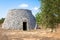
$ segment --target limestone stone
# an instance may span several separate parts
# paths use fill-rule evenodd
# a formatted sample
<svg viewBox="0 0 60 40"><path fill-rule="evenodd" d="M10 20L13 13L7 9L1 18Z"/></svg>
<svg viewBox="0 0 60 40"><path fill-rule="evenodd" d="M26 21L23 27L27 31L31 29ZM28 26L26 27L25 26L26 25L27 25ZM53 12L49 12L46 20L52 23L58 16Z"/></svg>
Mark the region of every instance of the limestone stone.
<svg viewBox="0 0 60 40"><path fill-rule="evenodd" d="M26 23L27 30L30 30L35 28L36 22L35 18L32 14L31 10L25 9L11 9L13 10L9 10L4 22L2 26L2 28L7 29L16 29L23 30L23 22L27 22Z"/></svg>

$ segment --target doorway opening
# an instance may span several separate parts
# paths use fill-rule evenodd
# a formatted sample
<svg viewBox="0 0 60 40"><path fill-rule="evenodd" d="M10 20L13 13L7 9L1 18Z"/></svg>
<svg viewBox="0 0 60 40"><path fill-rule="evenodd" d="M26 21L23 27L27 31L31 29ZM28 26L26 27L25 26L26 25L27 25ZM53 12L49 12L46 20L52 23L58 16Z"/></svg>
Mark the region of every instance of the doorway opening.
<svg viewBox="0 0 60 40"><path fill-rule="evenodd" d="M24 31L27 30L27 22L23 22L23 29Z"/></svg>

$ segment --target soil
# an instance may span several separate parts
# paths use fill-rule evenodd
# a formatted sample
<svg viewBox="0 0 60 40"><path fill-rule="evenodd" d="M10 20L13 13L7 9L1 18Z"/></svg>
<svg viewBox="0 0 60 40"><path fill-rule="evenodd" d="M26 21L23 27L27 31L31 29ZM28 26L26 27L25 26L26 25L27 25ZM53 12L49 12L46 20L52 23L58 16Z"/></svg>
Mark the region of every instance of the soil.
<svg viewBox="0 0 60 40"><path fill-rule="evenodd" d="M47 30L40 29L27 31L17 30L10 30L2 29L0 24L0 40L60 40L60 29L59 29L55 32L50 32Z"/></svg>

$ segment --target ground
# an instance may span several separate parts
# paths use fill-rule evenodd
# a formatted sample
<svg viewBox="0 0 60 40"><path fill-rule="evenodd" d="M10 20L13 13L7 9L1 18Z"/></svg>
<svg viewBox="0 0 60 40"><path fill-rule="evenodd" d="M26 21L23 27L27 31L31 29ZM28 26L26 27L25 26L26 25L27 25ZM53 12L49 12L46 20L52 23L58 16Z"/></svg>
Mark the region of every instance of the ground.
<svg viewBox="0 0 60 40"><path fill-rule="evenodd" d="M52 33L47 30L40 29L27 31L17 30L10 30L2 29L0 26L0 40L60 40L60 31L52 32ZM59 28L59 30L60 30L60 29Z"/></svg>

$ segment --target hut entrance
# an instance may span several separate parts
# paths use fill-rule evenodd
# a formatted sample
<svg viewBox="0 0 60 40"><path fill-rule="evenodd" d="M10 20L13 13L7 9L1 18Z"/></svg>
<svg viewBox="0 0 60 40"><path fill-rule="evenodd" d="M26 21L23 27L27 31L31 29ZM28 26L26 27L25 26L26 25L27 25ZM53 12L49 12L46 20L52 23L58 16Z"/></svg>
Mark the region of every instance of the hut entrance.
<svg viewBox="0 0 60 40"><path fill-rule="evenodd" d="M23 22L23 30L27 30L27 22Z"/></svg>

